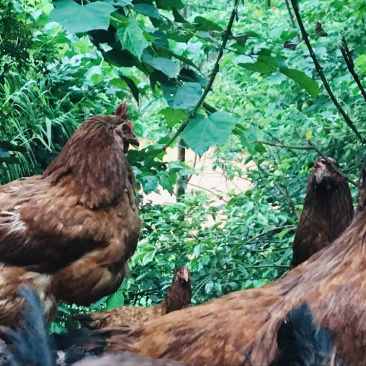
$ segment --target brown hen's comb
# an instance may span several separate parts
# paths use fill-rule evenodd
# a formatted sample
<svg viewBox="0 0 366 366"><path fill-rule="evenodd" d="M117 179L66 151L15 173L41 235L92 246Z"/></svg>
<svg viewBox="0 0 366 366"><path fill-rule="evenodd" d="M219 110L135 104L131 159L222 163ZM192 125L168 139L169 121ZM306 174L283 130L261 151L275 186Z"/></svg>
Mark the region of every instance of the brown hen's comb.
<svg viewBox="0 0 366 366"><path fill-rule="evenodd" d="M128 120L128 116L129 114L126 102L122 102L124 103L119 104L115 112L115 115L126 121L127 123L130 127L132 131L134 130L134 126L131 121Z"/></svg>

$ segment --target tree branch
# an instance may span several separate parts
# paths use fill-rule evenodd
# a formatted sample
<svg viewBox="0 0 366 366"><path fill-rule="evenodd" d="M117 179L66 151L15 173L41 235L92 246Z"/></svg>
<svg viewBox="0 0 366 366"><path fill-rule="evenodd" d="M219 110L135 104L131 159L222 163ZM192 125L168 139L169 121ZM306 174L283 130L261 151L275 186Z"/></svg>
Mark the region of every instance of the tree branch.
<svg viewBox="0 0 366 366"><path fill-rule="evenodd" d="M290 21L293 28L297 28L296 27L293 15L290 7L289 0L285 0L286 6L287 7L290 18Z"/></svg>
<svg viewBox="0 0 366 366"><path fill-rule="evenodd" d="M259 140L261 141L253 141L253 143L260 143L262 144L271 146L297 150L312 150L317 152L321 157L325 159L325 160L332 170L338 174L346 179L349 183L353 185L359 189L361 189L361 186L356 182L346 176L341 170L337 168L333 162L326 156L314 145L309 141L307 146L293 146L276 143L265 141Z"/></svg>
<svg viewBox="0 0 366 366"><path fill-rule="evenodd" d="M234 21L237 14L237 10L240 0L235 0L234 7L232 11L230 19L224 36L223 41L221 46L209 81L200 99L197 103L193 109L189 114L187 118L182 124L173 136L169 141L169 142L164 145L163 150L166 150L169 146L181 133L187 126L190 121L195 115L208 94L213 84L215 78L219 70L219 64L221 59L229 37L231 33L231 29Z"/></svg>
<svg viewBox="0 0 366 366"><path fill-rule="evenodd" d="M294 11L296 18L300 28L301 33L306 45L313 60L316 70L322 81L324 86L337 109L344 119L346 123L352 130L360 140L362 144L366 144L366 140L363 138L350 118L343 109L334 95L320 65L310 43L307 32L306 31L304 25L300 16L298 5L298 0L291 0L292 7Z"/></svg>
<svg viewBox="0 0 366 366"><path fill-rule="evenodd" d="M354 65L350 50L349 49L345 38L343 36L342 39L342 47L340 47L341 52L346 63L348 69L359 88L363 97L366 103L366 94L365 90L362 85L358 76L354 69Z"/></svg>

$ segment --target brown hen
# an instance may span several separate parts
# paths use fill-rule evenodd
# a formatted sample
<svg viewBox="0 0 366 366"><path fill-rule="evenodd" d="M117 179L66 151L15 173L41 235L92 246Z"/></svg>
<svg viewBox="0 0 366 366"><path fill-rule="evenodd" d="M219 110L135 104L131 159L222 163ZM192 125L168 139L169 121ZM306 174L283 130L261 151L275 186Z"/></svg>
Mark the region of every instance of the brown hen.
<svg viewBox="0 0 366 366"><path fill-rule="evenodd" d="M292 270L284 277L266 286L233 293L202 305L175 312L137 326L123 326L105 329L92 341L103 346L106 352L130 351L155 358L172 359L195 365L226 366L247 365L260 366L269 365L278 355L276 336L279 326L290 310L306 301L313 314L315 322L320 326L329 328L335 336L334 341L338 355L350 366L364 366L366 358L366 254L365 246L366 230L366 211L362 210L343 234L330 245L315 254L308 260Z"/></svg>
<svg viewBox="0 0 366 366"><path fill-rule="evenodd" d="M2 267L0 277L0 325L14 325L13 320L17 317L22 299L17 296L16 288L21 282L34 286L44 304L46 312L51 318L57 299L81 305L87 305L117 290L127 272L127 260L135 251L141 225L136 202L134 175L125 157L129 144L138 145L138 141L133 131L133 125L128 119L128 112L125 104L121 104L112 116L95 116L84 121L71 137L59 154L42 175L15 181L0 187L0 262Z"/></svg>
<svg viewBox="0 0 366 366"><path fill-rule="evenodd" d="M177 269L174 274L172 282L165 298L160 304L148 307L128 306L124 306L100 313L92 313L84 315L79 315L75 317L85 326L92 329L97 329L125 324L133 324L140 323L157 318L168 313L188 307L191 301L191 282L189 270L187 266L184 266Z"/></svg>
<svg viewBox="0 0 366 366"><path fill-rule="evenodd" d="M346 178L337 173L324 158L319 157L315 162L308 180L308 184L303 209L296 232L293 245L293 257L291 266L294 267L305 261L317 252L332 242L348 227L352 220L354 210L350 190ZM339 169L338 165L333 159L328 158L335 167Z"/></svg>

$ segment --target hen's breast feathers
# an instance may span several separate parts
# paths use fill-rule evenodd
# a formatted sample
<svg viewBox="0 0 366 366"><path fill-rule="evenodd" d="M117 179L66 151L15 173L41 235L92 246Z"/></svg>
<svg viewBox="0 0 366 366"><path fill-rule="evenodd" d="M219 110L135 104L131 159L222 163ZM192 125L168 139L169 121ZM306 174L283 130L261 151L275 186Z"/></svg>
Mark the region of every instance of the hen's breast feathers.
<svg viewBox="0 0 366 366"><path fill-rule="evenodd" d="M77 196L73 195L63 187L52 186L39 176L35 176L23 180L15 181L0 187L0 257L0 261L7 264L27 267L29 270L53 273L82 257L86 253L114 244L121 247L115 254L115 262L121 259L125 244L131 231L139 231L140 221L136 204L127 193L121 197L119 201L114 206L96 210L89 209L79 204ZM134 248L130 248L131 253Z"/></svg>

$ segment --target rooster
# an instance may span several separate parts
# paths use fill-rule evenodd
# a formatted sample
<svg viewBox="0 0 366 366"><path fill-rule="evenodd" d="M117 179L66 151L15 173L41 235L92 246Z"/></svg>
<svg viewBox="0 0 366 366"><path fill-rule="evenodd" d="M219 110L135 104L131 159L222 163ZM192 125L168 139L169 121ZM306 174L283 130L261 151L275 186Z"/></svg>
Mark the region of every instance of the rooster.
<svg viewBox="0 0 366 366"><path fill-rule="evenodd" d="M317 252L305 262L290 271L282 278L261 288L250 289L229 294L210 302L171 313L159 318L137 325L126 325L100 330L93 340L94 346L99 345L106 352L128 351L155 358L172 359L194 365L227 366L251 365L256 366L269 365L279 354L277 347L276 336L279 326L290 310L306 301L314 317L314 321L321 327L328 328L334 335L334 344L337 350L337 354L348 366L364 366L366 358L366 252L365 247L366 225L366 210L359 210L358 214L348 228L330 245Z"/></svg>
<svg viewBox="0 0 366 366"><path fill-rule="evenodd" d="M332 242L348 227L352 220L354 210L350 190L346 178L342 176L334 170L324 158L319 157L315 162L311 173L309 177L305 200L303 209L297 229L293 245L293 257L291 266L294 267L305 261L317 252ZM338 165L332 158L326 158L338 169Z"/></svg>
<svg viewBox="0 0 366 366"><path fill-rule="evenodd" d="M93 329L97 329L119 325L128 324L140 323L159 317L168 313L188 307L191 301L191 282L189 270L187 266L184 266L177 269L174 274L172 282L165 298L160 304L149 307L125 306L116 308L102 313L92 313L84 315L77 315L76 319L80 320L83 325Z"/></svg>
<svg viewBox="0 0 366 366"><path fill-rule="evenodd" d="M13 326L24 302L17 294L16 290L20 283L31 285L36 289L44 305L48 318L52 318L58 300L85 306L117 290L127 273L127 261L135 251L141 224L136 203L134 175L125 157L130 144L138 146L138 140L133 131L133 124L129 121L126 103L118 106L114 115L106 116L94 116L84 121L74 133L56 158L48 167L43 174L12 182L0 187L0 304L0 324Z"/></svg>

